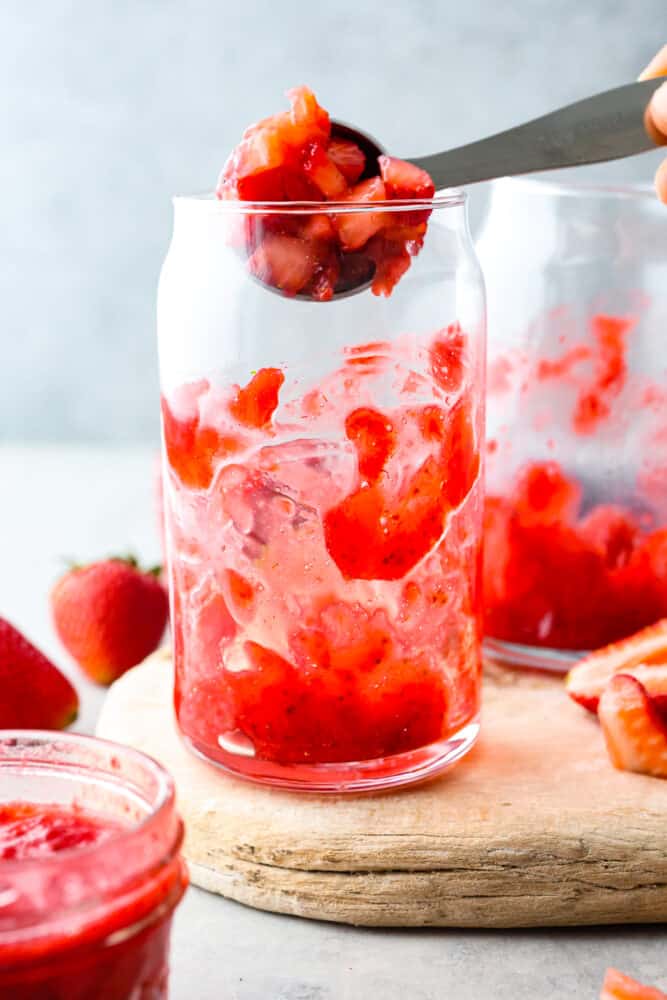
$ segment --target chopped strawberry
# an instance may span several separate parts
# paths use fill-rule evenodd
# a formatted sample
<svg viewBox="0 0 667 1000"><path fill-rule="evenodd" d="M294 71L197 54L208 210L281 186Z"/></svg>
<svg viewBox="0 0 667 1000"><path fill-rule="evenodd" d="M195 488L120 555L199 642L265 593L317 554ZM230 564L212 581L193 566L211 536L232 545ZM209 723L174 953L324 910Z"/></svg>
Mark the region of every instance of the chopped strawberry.
<svg viewBox="0 0 667 1000"><path fill-rule="evenodd" d="M385 183L388 198L402 200L429 200L435 195L435 187L428 173L415 165L394 157L380 156L378 160L381 176ZM429 209L411 211L404 211L399 213L403 221L403 225L417 225L427 222L431 213Z"/></svg>
<svg viewBox="0 0 667 1000"><path fill-rule="evenodd" d="M329 553L344 576L349 579L397 580L402 578L435 546L442 534L447 506L444 487L446 473L432 457L425 460L397 498L387 496L379 485L363 485L327 513L324 519L325 540Z"/></svg>
<svg viewBox="0 0 667 1000"><path fill-rule="evenodd" d="M383 612L370 613L359 605L336 602L324 607L317 621L298 629L290 637L290 661L264 645L249 641L243 644L247 668L226 671L226 679L233 698L236 725L253 743L257 757L287 762L327 762L371 759L408 751L428 744L442 737L445 721L446 700L442 673L417 655L403 656L394 645L390 625Z"/></svg>
<svg viewBox="0 0 667 1000"><path fill-rule="evenodd" d="M591 653L572 668L566 678L566 689L572 699L592 712L597 711L599 699L609 680L615 675L621 673L638 677L651 693L657 696L661 694L661 682L667 672L667 618L631 636ZM655 685L648 675L656 670L657 679ZM667 684L663 692L667 696Z"/></svg>
<svg viewBox="0 0 667 1000"><path fill-rule="evenodd" d="M184 485L196 489L208 489L212 480L216 459L235 452L240 448L240 438L234 435L221 433L212 426L202 422L199 409L200 402L210 391L209 382L203 380L185 387L170 401L163 397L161 401L163 437L169 466Z"/></svg>
<svg viewBox="0 0 667 1000"><path fill-rule="evenodd" d="M355 250L360 248L377 232L383 227L383 217L381 212L374 213L363 211L353 213L340 213L333 218L342 245L345 250ZM363 204L386 200L386 194L384 184L380 178L372 178L361 182L351 189L341 201Z"/></svg>
<svg viewBox="0 0 667 1000"><path fill-rule="evenodd" d="M372 291L374 295L388 297L405 272L409 269L411 261L410 253L402 243L386 240L382 234L378 234L369 243L366 249L368 256L375 261L376 267L372 283Z"/></svg>
<svg viewBox="0 0 667 1000"><path fill-rule="evenodd" d="M658 777L667 778L667 723L657 710L643 685L636 678L626 674L615 674L604 688L598 706L598 713L610 758L616 768Z"/></svg>
<svg viewBox="0 0 667 1000"><path fill-rule="evenodd" d="M279 402L279 391L286 378L280 369L272 368L264 368L256 372L246 386L239 388L229 407L231 414L241 423L247 427L261 429L268 426Z"/></svg>
<svg viewBox="0 0 667 1000"><path fill-rule="evenodd" d="M428 173L415 165L394 157L383 155L378 158L380 174L385 184L389 196L398 199L417 199L422 200L431 199L435 192L435 187Z"/></svg>
<svg viewBox="0 0 667 1000"><path fill-rule="evenodd" d="M613 968L609 968L606 973L599 1000L667 1000L667 994L658 989L644 985Z"/></svg>
<svg viewBox="0 0 667 1000"><path fill-rule="evenodd" d="M344 176L349 184L354 184L359 178L365 169L365 156L363 152L355 143L351 141L333 138L329 143L328 154L330 158Z"/></svg>
<svg viewBox="0 0 667 1000"><path fill-rule="evenodd" d="M315 273L317 262L310 252L310 245L296 237L276 234L267 234L262 242L249 259L249 268L253 275L262 281L282 290L288 295L295 295L309 282Z"/></svg>
<svg viewBox="0 0 667 1000"><path fill-rule="evenodd" d="M245 624L253 617L255 602L255 590L252 584L243 576L234 570L228 568L226 575L227 586L229 597L229 603L234 619L240 623Z"/></svg>
<svg viewBox="0 0 667 1000"><path fill-rule="evenodd" d="M327 200L335 200L344 197L348 190L346 178L329 156L327 151L321 143L311 143L303 153L303 170L308 181L312 183Z"/></svg>
<svg viewBox="0 0 667 1000"><path fill-rule="evenodd" d="M461 504L471 490L479 472L480 460L470 408L466 400L462 398L454 408L449 418L448 438L444 447L443 460L446 465L445 495L450 506L454 509Z"/></svg>
<svg viewBox="0 0 667 1000"><path fill-rule="evenodd" d="M580 490L574 482L566 477L557 462L546 462L529 464L518 474L513 495L514 506L519 523L527 525L536 524L545 525L576 516L580 501Z"/></svg>
<svg viewBox="0 0 667 1000"><path fill-rule="evenodd" d="M348 415L345 422L346 435L356 448L359 474L362 479L372 481L377 479L383 470L388 458L396 447L396 432L390 419L379 412L368 408L358 408Z"/></svg>
<svg viewBox="0 0 667 1000"><path fill-rule="evenodd" d="M607 567L611 569L626 566L634 550L638 533L636 524L625 510L613 505L599 505L580 521L579 527L583 538L601 555Z"/></svg>
<svg viewBox="0 0 667 1000"><path fill-rule="evenodd" d="M307 125L316 132L320 132L323 138L328 137L330 132L330 121L328 113L319 105L312 91L304 86L291 89L287 93L291 108L290 114L293 122L298 125Z"/></svg>
<svg viewBox="0 0 667 1000"><path fill-rule="evenodd" d="M351 201L364 205L389 199L429 201L435 188L427 173L412 165L385 155L378 160L382 176L360 181L366 167L365 153L349 139L332 138L329 116L306 86L288 92L291 109L264 119L247 129L223 168L215 193L219 199L264 202ZM332 212L328 233L321 224L311 227L304 216L256 215L237 226L230 226L230 245L248 255L250 272L265 284L281 290L285 295L299 295L323 302L372 281L373 294L389 296L423 246L430 209L386 211ZM372 240L384 228L384 238Z"/></svg>
<svg viewBox="0 0 667 1000"><path fill-rule="evenodd" d="M434 339L429 351L431 373L438 386L447 393L457 392L462 383L466 359L466 338L459 323L454 323L439 332Z"/></svg>

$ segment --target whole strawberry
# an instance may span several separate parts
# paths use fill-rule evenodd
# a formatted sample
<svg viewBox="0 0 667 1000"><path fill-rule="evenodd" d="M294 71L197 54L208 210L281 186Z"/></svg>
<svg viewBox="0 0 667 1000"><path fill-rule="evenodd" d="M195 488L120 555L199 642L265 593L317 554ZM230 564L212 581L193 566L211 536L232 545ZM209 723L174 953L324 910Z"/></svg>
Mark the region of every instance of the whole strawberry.
<svg viewBox="0 0 667 1000"><path fill-rule="evenodd" d="M51 592L51 604L56 630L65 648L88 675L99 684L108 684L153 652L162 638L168 618L168 600L166 590L157 578L158 570L142 571L134 558L122 559L109 559L69 570L56 584Z"/></svg>
<svg viewBox="0 0 667 1000"><path fill-rule="evenodd" d="M31 643L13 626L0 617L0 729L22 728L63 729L77 718L79 702L77 693L67 678Z"/></svg>

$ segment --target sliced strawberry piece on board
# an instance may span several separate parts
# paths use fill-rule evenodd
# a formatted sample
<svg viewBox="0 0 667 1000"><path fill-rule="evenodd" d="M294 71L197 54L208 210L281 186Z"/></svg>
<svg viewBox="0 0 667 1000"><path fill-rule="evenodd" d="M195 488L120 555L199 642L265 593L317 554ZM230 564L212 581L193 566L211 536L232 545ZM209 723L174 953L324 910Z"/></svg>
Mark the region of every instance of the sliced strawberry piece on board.
<svg viewBox="0 0 667 1000"><path fill-rule="evenodd" d="M667 994L658 989L643 985L630 977L613 968L609 968L606 973L599 1000L667 1000Z"/></svg>
<svg viewBox="0 0 667 1000"><path fill-rule="evenodd" d="M617 769L667 778L667 724L660 716L642 684L635 678L625 674L617 674L608 683L601 695L598 707L598 714L611 761Z"/></svg>
<svg viewBox="0 0 667 1000"><path fill-rule="evenodd" d="M597 711L599 698L608 681L617 673L635 674L641 666L640 678L652 695L659 695L664 672L661 668L667 669L667 619L663 619L631 636L602 648L588 655L572 668L566 678L566 690L572 699L592 712ZM659 678L655 684L647 677L654 670Z"/></svg>

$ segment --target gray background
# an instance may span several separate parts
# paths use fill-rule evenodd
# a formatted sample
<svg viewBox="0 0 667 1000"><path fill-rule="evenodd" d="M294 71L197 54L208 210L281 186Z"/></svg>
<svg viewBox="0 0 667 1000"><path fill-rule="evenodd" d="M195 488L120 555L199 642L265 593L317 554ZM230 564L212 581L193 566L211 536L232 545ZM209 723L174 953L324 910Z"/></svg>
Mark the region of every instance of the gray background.
<svg viewBox="0 0 667 1000"><path fill-rule="evenodd" d="M0 7L0 316L2 324L0 438L12 441L151 441L157 439L157 387L154 336L154 298L158 272L169 239L171 194L211 189L225 156L247 123L283 107L283 90L306 81L335 116L364 125L397 154L417 154L467 141L633 78L667 37L667 0L469 0L465 2L345 0L324 4L293 0L255 2L131 0L2 0ZM606 169L606 177L648 180L658 160L653 154Z"/></svg>

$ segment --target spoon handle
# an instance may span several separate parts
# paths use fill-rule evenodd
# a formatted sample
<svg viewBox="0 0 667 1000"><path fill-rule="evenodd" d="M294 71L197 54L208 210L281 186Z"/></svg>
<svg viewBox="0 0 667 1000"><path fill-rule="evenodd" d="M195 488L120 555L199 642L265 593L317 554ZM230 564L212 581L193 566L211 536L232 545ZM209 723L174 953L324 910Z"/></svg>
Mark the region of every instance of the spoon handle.
<svg viewBox="0 0 667 1000"><path fill-rule="evenodd" d="M444 152L409 160L430 173L437 189L461 186L495 178L618 159L655 148L656 143L647 132L644 122L645 113L653 91L664 82L664 77L621 86L580 101L518 126L473 143Z"/></svg>

